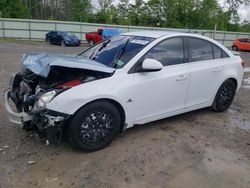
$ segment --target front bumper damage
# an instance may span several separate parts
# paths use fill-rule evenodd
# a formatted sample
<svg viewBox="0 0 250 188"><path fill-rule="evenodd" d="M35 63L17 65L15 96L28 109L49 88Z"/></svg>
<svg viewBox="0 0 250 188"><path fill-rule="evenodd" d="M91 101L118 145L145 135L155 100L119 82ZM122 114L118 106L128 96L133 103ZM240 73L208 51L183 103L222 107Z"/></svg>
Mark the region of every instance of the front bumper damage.
<svg viewBox="0 0 250 188"><path fill-rule="evenodd" d="M62 133L67 123L70 118L70 115L59 112L53 111L48 109L38 110L40 111L20 112L15 112L12 108L10 104L12 101L11 95L10 93L11 89L9 89L4 92L4 104L6 113L9 120L14 123L17 124L21 125L22 128L26 130L33 130L37 132L41 139L47 143L57 143L61 141L62 137Z"/></svg>
<svg viewBox="0 0 250 188"><path fill-rule="evenodd" d="M4 93L4 104L6 113L9 120L13 123L18 124L22 126L23 124L21 123L32 120L32 116L28 114L25 112L16 112L13 110L12 109L10 105L10 100L12 100L10 94L11 89L7 89Z"/></svg>

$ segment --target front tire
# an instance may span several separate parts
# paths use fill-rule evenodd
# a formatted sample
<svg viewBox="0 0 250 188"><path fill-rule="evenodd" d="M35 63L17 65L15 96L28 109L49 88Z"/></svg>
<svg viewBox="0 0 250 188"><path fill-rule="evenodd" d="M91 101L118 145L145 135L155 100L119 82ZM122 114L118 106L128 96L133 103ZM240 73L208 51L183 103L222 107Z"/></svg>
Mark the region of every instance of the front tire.
<svg viewBox="0 0 250 188"><path fill-rule="evenodd" d="M91 40L89 40L89 44L90 46L94 46L94 42L91 38Z"/></svg>
<svg viewBox="0 0 250 188"><path fill-rule="evenodd" d="M61 41L61 46L64 47L66 46L66 44L64 40Z"/></svg>
<svg viewBox="0 0 250 188"><path fill-rule="evenodd" d="M53 44L51 40L48 38L47 37L46 42L51 45L52 44Z"/></svg>
<svg viewBox="0 0 250 188"><path fill-rule="evenodd" d="M238 51L238 47L234 45L232 48L233 51Z"/></svg>
<svg viewBox="0 0 250 188"><path fill-rule="evenodd" d="M220 86L219 90L218 90L216 95L212 106L213 110L217 111L218 112L222 112L228 109L230 106L234 98L236 90L236 86L234 82L232 80L228 79L229 80L224 81L222 85Z"/></svg>
<svg viewBox="0 0 250 188"><path fill-rule="evenodd" d="M97 101L99 102L94 102L87 105L78 111L74 116L72 120L71 124L69 128L69 139L74 147L81 150L88 151L93 151L101 149L108 145L112 141L119 131L121 124L121 119L120 114L116 107L112 104L108 102L102 101Z"/></svg>

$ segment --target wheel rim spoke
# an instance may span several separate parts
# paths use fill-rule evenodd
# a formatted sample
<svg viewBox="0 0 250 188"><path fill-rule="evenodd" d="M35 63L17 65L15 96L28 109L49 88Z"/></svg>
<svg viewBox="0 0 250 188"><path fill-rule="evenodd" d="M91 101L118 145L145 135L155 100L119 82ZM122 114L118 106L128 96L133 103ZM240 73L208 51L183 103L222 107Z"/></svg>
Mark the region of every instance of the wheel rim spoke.
<svg viewBox="0 0 250 188"><path fill-rule="evenodd" d="M97 144L106 140L106 138L112 134L113 124L113 119L111 115L106 112L92 112L84 119L80 127L80 131L79 132L81 140L85 143L90 144Z"/></svg>
<svg viewBox="0 0 250 188"><path fill-rule="evenodd" d="M226 107L227 106L232 102L233 94L233 88L229 86L225 86L221 89L219 103L222 107Z"/></svg>

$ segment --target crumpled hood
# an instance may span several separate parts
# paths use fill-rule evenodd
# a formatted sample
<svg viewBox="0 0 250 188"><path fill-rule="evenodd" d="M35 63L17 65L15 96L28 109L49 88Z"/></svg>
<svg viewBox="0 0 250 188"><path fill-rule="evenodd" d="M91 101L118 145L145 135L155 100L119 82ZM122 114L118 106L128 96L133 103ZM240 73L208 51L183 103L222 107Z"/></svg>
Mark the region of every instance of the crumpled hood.
<svg viewBox="0 0 250 188"><path fill-rule="evenodd" d="M97 71L107 73L112 73L116 70L115 69L102 64L97 62L90 59L75 55L53 54L42 53L38 53L34 54L30 53L28 54L24 54L21 60L21 72L23 72L27 69L38 75L46 78L49 74L52 66L57 66L64 67L81 69Z"/></svg>

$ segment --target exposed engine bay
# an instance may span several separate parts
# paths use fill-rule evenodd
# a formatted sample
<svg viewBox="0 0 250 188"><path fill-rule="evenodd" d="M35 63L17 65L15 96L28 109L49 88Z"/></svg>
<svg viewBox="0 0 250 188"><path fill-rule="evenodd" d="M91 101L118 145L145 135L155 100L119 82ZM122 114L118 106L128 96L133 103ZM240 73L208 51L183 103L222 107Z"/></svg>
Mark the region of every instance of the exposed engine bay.
<svg viewBox="0 0 250 188"><path fill-rule="evenodd" d="M10 99L15 104L17 111L16 116L20 117L23 129L27 130L35 130L44 141L49 142L55 142L60 141L62 133L63 126L70 118L68 114L64 114L52 111L46 109L46 103L50 102L55 97L61 93L77 85L111 76L113 74L110 70L106 71L102 71L102 67L94 66L91 68L87 68L76 66L69 67L70 63L74 57L73 56L66 66L65 59L63 65L53 64L54 65L48 64L42 68L48 70L46 73L40 67L34 66L38 63L42 63L40 56L38 60L33 58L31 62L28 55L21 62L21 71L11 78L11 87L8 92L6 92L5 106L9 109L9 114L15 114L10 108L8 102ZM26 59L29 59L28 66L27 65ZM43 72L40 75L37 71ZM43 58L47 58L46 54ZM64 56L60 56L61 60ZM66 59L69 58L67 55ZM30 67L31 64L33 68ZM56 58L57 62L58 58Z"/></svg>

